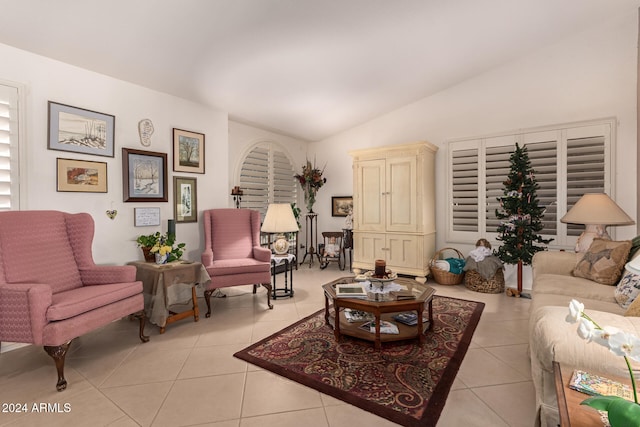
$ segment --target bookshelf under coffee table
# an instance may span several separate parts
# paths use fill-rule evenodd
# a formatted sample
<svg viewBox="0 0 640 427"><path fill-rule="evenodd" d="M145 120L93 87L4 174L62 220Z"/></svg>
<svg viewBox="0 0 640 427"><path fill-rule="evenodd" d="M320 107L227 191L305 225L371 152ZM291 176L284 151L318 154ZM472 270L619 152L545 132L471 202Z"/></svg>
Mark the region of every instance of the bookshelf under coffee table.
<svg viewBox="0 0 640 427"><path fill-rule="evenodd" d="M420 342L425 342L424 332L432 327L433 321L432 301L435 290L427 285L408 278L396 278L394 282L405 287L415 295L415 299L410 299L394 301L376 301L372 299L340 297L336 296L336 285L354 283L356 282L354 277L343 277L323 285L325 300L325 322L334 329L336 340L340 339L341 335L348 335L366 340L373 341L376 349L381 348L381 342L405 340L419 338ZM372 313L375 318L376 328L375 334L359 328L365 322L348 322L344 313L345 308ZM413 326L405 325L392 319L393 314L404 312L415 311L418 317L417 325ZM398 325L399 334L380 334L380 320L392 321ZM423 322L423 313L426 307L428 311L427 322Z"/></svg>

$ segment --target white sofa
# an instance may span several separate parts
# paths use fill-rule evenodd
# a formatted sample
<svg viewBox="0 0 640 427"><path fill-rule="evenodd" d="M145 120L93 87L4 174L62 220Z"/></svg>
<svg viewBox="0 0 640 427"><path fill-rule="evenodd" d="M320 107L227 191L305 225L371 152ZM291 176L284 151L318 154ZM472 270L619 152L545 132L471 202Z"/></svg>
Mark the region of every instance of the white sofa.
<svg viewBox="0 0 640 427"><path fill-rule="evenodd" d="M623 358L615 355L601 345L584 341L577 335L576 326L566 322L569 303L572 299L576 299L585 305L585 312L601 326L613 326L640 336L640 317L625 317L626 310L620 307L614 297L615 286L605 285L586 279L572 276L572 272L578 260L578 254L570 252L545 251L536 253L532 262L533 281L532 286L532 301L529 326L529 340L532 374L536 395L537 418L536 425L547 426L557 426L559 422L557 399L554 386L553 361L587 370L593 370L618 376L627 376L628 372ZM640 363L633 367L640 368Z"/></svg>

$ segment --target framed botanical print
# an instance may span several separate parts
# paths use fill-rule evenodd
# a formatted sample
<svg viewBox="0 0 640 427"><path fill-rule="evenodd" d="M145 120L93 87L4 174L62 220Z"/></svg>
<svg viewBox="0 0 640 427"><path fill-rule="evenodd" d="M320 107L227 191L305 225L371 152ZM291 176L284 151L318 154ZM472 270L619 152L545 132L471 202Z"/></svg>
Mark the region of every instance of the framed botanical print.
<svg viewBox="0 0 640 427"><path fill-rule="evenodd" d="M174 218L177 223L197 222L197 182L196 178L174 176L173 180L174 188Z"/></svg>
<svg viewBox="0 0 640 427"><path fill-rule="evenodd" d="M189 172L205 174L205 160L204 153L205 135L200 133L173 128L173 170L177 172Z"/></svg>
<svg viewBox="0 0 640 427"><path fill-rule="evenodd" d="M124 148L122 149L123 165L123 202L164 202L168 201L167 175L167 153L162 153Z"/></svg>
<svg viewBox="0 0 640 427"><path fill-rule="evenodd" d="M114 140L115 116L49 101L48 106L48 149L110 157L114 157Z"/></svg>
<svg viewBox="0 0 640 427"><path fill-rule="evenodd" d="M107 180L107 162L102 162L86 161L80 160L57 158L57 192L78 192L107 193L108 189Z"/></svg>

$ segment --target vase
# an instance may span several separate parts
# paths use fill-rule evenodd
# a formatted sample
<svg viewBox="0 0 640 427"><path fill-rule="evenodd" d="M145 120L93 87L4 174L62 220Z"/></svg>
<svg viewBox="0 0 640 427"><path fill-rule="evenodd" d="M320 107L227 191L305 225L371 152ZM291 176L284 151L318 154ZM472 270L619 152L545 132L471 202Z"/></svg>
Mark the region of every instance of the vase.
<svg viewBox="0 0 640 427"><path fill-rule="evenodd" d="M145 261L150 262L154 262L155 260L155 256L152 252L151 254L151 247L141 247L141 249L142 249Z"/></svg>
<svg viewBox="0 0 640 427"><path fill-rule="evenodd" d="M155 253L155 260L156 264L164 264L166 263L168 259L168 255L162 255L159 253Z"/></svg>
<svg viewBox="0 0 640 427"><path fill-rule="evenodd" d="M307 185L304 192L304 197L305 203L308 213L313 213L313 206L315 202L315 198L317 190L317 189L308 184Z"/></svg>

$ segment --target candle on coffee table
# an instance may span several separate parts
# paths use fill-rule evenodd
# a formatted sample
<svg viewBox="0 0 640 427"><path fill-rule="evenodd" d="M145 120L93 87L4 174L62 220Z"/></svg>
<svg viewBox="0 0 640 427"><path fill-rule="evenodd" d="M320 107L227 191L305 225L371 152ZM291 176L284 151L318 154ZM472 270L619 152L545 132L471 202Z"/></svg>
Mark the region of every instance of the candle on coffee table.
<svg viewBox="0 0 640 427"><path fill-rule="evenodd" d="M375 260L375 266L374 275L377 277L383 277L386 273L386 261L384 260Z"/></svg>

